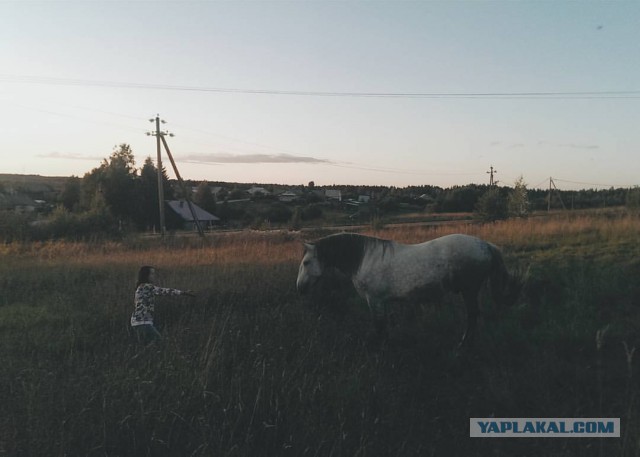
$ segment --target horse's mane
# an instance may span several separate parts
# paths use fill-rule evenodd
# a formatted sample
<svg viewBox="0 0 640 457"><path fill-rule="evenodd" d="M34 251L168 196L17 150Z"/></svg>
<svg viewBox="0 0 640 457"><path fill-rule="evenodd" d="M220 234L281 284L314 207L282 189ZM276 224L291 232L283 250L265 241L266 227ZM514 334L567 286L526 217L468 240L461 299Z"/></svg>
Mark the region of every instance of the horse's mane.
<svg viewBox="0 0 640 457"><path fill-rule="evenodd" d="M332 266L340 270L347 275L355 274L358 270L365 254L366 250L374 245L382 245L383 249L383 255L391 245L391 241L352 233L342 233L327 236L312 243L317 249L318 260L326 266Z"/></svg>

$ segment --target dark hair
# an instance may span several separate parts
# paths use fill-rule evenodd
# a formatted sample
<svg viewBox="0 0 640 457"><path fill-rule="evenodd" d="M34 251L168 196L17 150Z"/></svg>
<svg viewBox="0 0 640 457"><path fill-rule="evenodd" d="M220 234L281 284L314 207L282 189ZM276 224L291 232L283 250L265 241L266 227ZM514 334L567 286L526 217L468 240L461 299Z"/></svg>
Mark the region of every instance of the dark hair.
<svg viewBox="0 0 640 457"><path fill-rule="evenodd" d="M149 282L149 276L152 270L155 269L153 266L142 266L139 271L136 286L137 288L140 284L144 284Z"/></svg>

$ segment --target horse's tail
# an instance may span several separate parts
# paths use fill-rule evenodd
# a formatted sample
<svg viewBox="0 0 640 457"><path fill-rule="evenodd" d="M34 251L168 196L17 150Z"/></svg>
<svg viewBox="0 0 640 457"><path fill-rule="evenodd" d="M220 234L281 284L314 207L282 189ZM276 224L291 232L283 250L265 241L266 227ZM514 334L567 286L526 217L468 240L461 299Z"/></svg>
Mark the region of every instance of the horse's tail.
<svg viewBox="0 0 640 457"><path fill-rule="evenodd" d="M511 306L515 303L519 296L523 287L524 283L521 279L510 275L505 265L502 254L497 247L489 243L491 255L490 285L493 298L496 303L501 306Z"/></svg>

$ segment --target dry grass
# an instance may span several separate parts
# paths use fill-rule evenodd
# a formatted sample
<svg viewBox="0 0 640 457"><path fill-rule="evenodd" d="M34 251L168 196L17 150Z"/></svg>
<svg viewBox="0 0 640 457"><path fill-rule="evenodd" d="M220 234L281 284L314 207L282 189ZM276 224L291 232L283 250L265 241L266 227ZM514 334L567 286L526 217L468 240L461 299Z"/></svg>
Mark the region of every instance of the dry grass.
<svg viewBox="0 0 640 457"><path fill-rule="evenodd" d="M157 238L138 239L134 241L114 242L91 244L80 242L54 241L27 243L13 243L0 245L0 258L11 258L36 259L42 261L61 261L80 264L150 264L162 266L249 264L267 265L271 263L292 262L298 260L301 252L300 241L314 238L303 232L276 231L272 232L245 231L239 233L211 235L203 240L192 236L172 238L160 243ZM435 225L408 225L377 230L367 229L361 233L408 243L417 243L454 233L463 233L476 236L513 251L526 250L530 251L561 246L587 246L595 242L604 242L612 247L618 244L626 246L640 231L640 218L621 212L601 212L560 214L502 221L489 224L466 223Z"/></svg>
<svg viewBox="0 0 640 457"><path fill-rule="evenodd" d="M106 242L99 244L90 244L82 242L53 241L24 244L20 243L0 245L0 258L50 262L62 262L79 265L146 264L175 267L204 265L253 264L261 265L292 260L299 245L288 233L244 232L231 235L210 236L203 240L189 236L182 238L171 238L164 241L154 238L120 242Z"/></svg>
<svg viewBox="0 0 640 457"><path fill-rule="evenodd" d="M551 258L557 259L560 253L563 260L576 259L590 260L601 259L610 262L636 264L640 262L640 245L637 241L640 230L640 218L621 211L593 211L592 212L560 213L549 216L543 215L526 219L514 219L486 224L460 224L450 225L394 227L376 231L369 230L368 234L407 243L417 243L453 233L463 233L479 237L497 245L512 258L527 262L536 262Z"/></svg>
<svg viewBox="0 0 640 457"><path fill-rule="evenodd" d="M639 390L631 355L640 342L640 288L637 284L640 219L614 212L529 218L484 225L410 226L365 232L411 244L455 232L475 235L500 245L511 260L525 260L532 265L532 284L516 307L483 319L477 347L469 354L456 358L455 347L461 324L453 310L434 306L422 318L394 327L391 340L379 350L365 344L369 321L362 302L352 296L337 298L338 310L312 309L295 294L295 274L302 250L299 241L322 233L247 232L198 238L138 239L97 244L58 242L0 245L0 405L0 454L21 456L60 455L248 456L531 455L636 455L640 452L637 405ZM500 417L622 417L624 438L619 441L569 440L471 440L468 436L468 418L493 416ZM162 285L198 290L199 296L191 301L169 300L160 303L158 314L166 338L159 346L142 348L133 344L127 328L135 273L142 263L159 267Z"/></svg>

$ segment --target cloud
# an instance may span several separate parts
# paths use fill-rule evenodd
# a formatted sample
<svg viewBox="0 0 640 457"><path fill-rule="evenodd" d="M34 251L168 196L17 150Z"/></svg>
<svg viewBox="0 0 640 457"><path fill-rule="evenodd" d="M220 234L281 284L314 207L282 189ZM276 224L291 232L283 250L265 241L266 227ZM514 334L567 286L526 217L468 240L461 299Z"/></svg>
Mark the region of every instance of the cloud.
<svg viewBox="0 0 640 457"><path fill-rule="evenodd" d="M550 146L555 147L575 149L588 150L592 150L599 149L599 145L588 144L572 143L556 143L544 141L539 141L538 144L540 146Z"/></svg>
<svg viewBox="0 0 640 457"><path fill-rule="evenodd" d="M180 157L178 161L193 163L209 164L249 164L272 163L280 164L291 163L326 164L334 163L329 160L316 158L307 156L299 156L285 153L275 154L239 154L217 153L209 154L192 154ZM78 160L103 161L104 157L91 156L75 153L71 153L49 152L36 155L40 158L53 159Z"/></svg>
<svg viewBox="0 0 640 457"><path fill-rule="evenodd" d="M35 157L43 158L56 159L79 160L101 161L104 157L90 156L74 153L69 153L52 152L39 154Z"/></svg>
<svg viewBox="0 0 640 457"><path fill-rule="evenodd" d="M311 157L286 154L242 154L242 155L223 153L212 153L210 154L192 154L182 157L181 160L186 162L199 163L234 164L273 163L309 163L313 164L332 163L328 160Z"/></svg>
<svg viewBox="0 0 640 457"><path fill-rule="evenodd" d="M569 143L567 144L558 144L559 147L569 148L576 149L585 149L590 150L599 149L599 146L597 145L579 144Z"/></svg>

